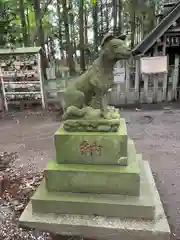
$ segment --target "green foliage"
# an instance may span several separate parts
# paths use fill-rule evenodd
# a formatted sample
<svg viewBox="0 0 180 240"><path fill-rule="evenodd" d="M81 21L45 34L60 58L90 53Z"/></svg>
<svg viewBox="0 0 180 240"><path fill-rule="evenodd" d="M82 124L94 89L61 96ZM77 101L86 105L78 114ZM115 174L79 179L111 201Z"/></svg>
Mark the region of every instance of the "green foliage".
<svg viewBox="0 0 180 240"><path fill-rule="evenodd" d="M0 3L0 26L1 30L0 41L0 45L2 46L9 42L11 43L15 41L14 36L14 31L17 30L13 28L17 25L15 23L16 17L16 10L14 6L17 4L14 4L13 6L12 0L11 1L5 0L1 0Z"/></svg>
<svg viewBox="0 0 180 240"><path fill-rule="evenodd" d="M60 51L65 53L68 49L68 44L72 45L73 53L73 57L77 57L77 63L79 58L78 54L80 49L84 48L86 57L90 63L92 61L91 57L97 55L91 53L98 52L99 48L99 44L104 33L115 29L113 24L113 9L117 8L117 23L120 22L122 31L127 35L127 40L130 44L133 40L136 45L156 24L155 14L161 7L163 1L153 0L97 0L96 5L92 4L92 0L84 0L84 16L86 13L87 25L84 24L85 31L83 32L86 39L84 45L80 44L79 32L80 32L79 24L82 20L79 16L79 1L75 0L67 0L67 5L69 29L69 43L67 41L64 24L63 14L62 1L52 0L40 0L42 23L42 32L43 30L44 43L49 45L49 49L53 49L56 42L56 52ZM23 46L24 36L22 22L22 10L20 13L20 0L0 0L0 45L5 46L9 43L11 43L17 46ZM34 0L23 0L25 21L27 25L25 32L27 33L29 45L34 45L39 33L35 15L35 9ZM122 22L119 21L118 11L120 12L118 5L122 4ZM94 21L93 16L97 16L97 21ZM54 41L53 43L49 41L50 37ZM93 36L96 30L95 39ZM58 9L57 2L59 2L59 7ZM59 11L59 15L57 10L57 8Z"/></svg>

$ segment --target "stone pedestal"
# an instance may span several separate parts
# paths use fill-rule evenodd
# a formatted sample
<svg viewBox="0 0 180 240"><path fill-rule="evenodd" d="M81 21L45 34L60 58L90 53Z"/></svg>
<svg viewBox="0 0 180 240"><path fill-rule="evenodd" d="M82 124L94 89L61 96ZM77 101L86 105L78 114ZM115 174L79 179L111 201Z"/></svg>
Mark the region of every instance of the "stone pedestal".
<svg viewBox="0 0 180 240"><path fill-rule="evenodd" d="M103 132L66 132L63 128L63 126L56 132L54 137L55 141L56 155L56 159L57 163L62 164L62 163L67 164L73 164L104 165L127 165L127 133L125 121L124 119L120 119L121 126L118 132L111 132L107 133Z"/></svg>
<svg viewBox="0 0 180 240"><path fill-rule="evenodd" d="M36 228L62 235L77 235L82 237L102 239L123 239L132 240L136 239L149 240L170 240L170 230L153 178L148 162L143 161L141 155L136 153L134 142L128 138L124 119L121 119L121 123L119 131L115 133L67 133L61 127L55 134L56 159L48 163L47 167L44 171L44 179L20 218L20 223L31 228Z"/></svg>

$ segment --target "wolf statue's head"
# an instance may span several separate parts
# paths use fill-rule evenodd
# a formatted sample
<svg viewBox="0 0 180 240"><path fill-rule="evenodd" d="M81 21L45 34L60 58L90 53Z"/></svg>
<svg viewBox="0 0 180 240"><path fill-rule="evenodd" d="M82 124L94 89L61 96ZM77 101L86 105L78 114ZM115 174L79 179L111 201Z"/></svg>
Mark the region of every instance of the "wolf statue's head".
<svg viewBox="0 0 180 240"><path fill-rule="evenodd" d="M125 43L126 36L125 35L121 35L118 37L114 37L112 34L108 33L107 33L102 40L101 45L101 51L100 55L105 59L110 61L117 62L118 60L125 59L129 58L131 55L131 51Z"/></svg>

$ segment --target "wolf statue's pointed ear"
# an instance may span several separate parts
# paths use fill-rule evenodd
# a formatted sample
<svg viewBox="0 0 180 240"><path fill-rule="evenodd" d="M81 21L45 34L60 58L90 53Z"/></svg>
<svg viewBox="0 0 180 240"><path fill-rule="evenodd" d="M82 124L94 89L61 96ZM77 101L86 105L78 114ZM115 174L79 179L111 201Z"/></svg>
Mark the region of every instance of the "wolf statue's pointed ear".
<svg viewBox="0 0 180 240"><path fill-rule="evenodd" d="M105 43L106 43L114 38L113 34L109 33L105 34L105 35L102 40L101 43L101 47L103 47Z"/></svg>
<svg viewBox="0 0 180 240"><path fill-rule="evenodd" d="M126 35L124 34L122 34L118 36L117 39L119 39L125 41L126 39Z"/></svg>

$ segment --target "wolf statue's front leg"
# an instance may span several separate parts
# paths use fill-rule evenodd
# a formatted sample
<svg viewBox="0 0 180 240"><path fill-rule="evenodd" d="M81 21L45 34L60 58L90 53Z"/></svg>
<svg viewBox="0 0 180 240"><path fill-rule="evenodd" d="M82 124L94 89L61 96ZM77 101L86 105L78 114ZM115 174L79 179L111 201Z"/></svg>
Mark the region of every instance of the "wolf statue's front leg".
<svg viewBox="0 0 180 240"><path fill-rule="evenodd" d="M105 94L101 91L97 91L90 104L91 107L95 109L99 109L101 110L102 116L103 118L106 115L107 111L107 98L106 94Z"/></svg>
<svg viewBox="0 0 180 240"><path fill-rule="evenodd" d="M108 100L106 92L105 95L104 93L101 100L101 104L103 112L104 113L106 114L108 110Z"/></svg>

